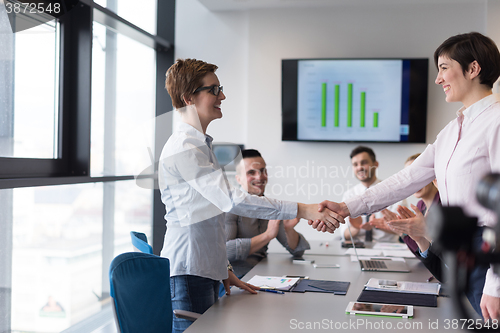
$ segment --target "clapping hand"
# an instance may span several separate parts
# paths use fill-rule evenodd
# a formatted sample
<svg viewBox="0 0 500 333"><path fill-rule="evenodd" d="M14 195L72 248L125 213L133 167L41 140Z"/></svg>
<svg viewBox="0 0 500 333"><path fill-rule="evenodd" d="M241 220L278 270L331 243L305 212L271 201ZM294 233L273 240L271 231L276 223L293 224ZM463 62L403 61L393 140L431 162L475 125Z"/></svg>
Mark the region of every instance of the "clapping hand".
<svg viewBox="0 0 500 333"><path fill-rule="evenodd" d="M424 216L416 206L412 205L411 206L415 213L411 212L407 207L399 206L398 208L398 212L401 216L401 219L399 219L387 222L393 231L399 233L404 233L408 235L416 241L421 238L427 238L427 228Z"/></svg>
<svg viewBox="0 0 500 333"><path fill-rule="evenodd" d="M380 212L383 214L383 217L386 222L399 219L403 218L401 217L395 213L387 209L385 209ZM401 207L400 205L399 207Z"/></svg>
<svg viewBox="0 0 500 333"><path fill-rule="evenodd" d="M352 227L358 229L371 230L372 228L372 226L368 223L363 223L363 220L361 216L360 216L356 218L350 218L349 222L351 226Z"/></svg>
<svg viewBox="0 0 500 333"><path fill-rule="evenodd" d="M298 218L294 218L296 219L284 220L283 219L283 223L285 230L285 231L294 229L294 228L298 223L301 220Z"/></svg>
<svg viewBox="0 0 500 333"><path fill-rule="evenodd" d="M416 213L412 212L409 208L404 206L398 205L397 210L400 217L399 219L411 218L416 216ZM420 210L416 207L413 205L411 205L413 210L416 212L420 212Z"/></svg>
<svg viewBox="0 0 500 333"><path fill-rule="evenodd" d="M279 230L280 220L269 220L268 223L267 228L265 232L268 235L269 239L274 239L278 234Z"/></svg>
<svg viewBox="0 0 500 333"><path fill-rule="evenodd" d="M375 216L373 214L370 218L369 223L371 226L377 229L392 233L394 232L391 228L387 223L388 221L385 217L379 218L375 218Z"/></svg>

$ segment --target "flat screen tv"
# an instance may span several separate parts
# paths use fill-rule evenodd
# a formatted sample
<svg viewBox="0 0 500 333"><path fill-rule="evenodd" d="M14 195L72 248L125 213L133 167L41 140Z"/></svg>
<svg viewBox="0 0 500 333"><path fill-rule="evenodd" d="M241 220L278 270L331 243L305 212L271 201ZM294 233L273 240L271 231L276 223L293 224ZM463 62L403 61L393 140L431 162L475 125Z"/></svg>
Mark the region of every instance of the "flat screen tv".
<svg viewBox="0 0 500 333"><path fill-rule="evenodd" d="M283 59L282 64L282 141L328 141L351 142L391 142L424 143L426 138L428 71L428 59Z"/></svg>

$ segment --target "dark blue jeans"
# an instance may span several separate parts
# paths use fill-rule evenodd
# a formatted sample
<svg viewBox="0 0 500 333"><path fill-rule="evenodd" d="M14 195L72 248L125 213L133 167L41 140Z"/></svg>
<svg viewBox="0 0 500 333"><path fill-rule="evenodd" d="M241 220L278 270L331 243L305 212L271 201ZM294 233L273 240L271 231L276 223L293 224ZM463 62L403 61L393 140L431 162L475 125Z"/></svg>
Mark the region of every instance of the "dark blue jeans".
<svg viewBox="0 0 500 333"><path fill-rule="evenodd" d="M483 292L485 281L486 273L490 266L488 265L479 265L477 264L470 273L469 278L469 286L468 291L466 295L469 301L478 314L482 316L480 307L480 303ZM481 247L482 241L482 235L484 228L479 228L474 235L472 245L474 250L478 251Z"/></svg>
<svg viewBox="0 0 500 333"><path fill-rule="evenodd" d="M191 275L172 276L170 279L172 306L174 310L179 309L199 313L203 313L217 301L220 281L210 279ZM183 332L193 323L186 319L176 318L174 314L173 323L173 328L172 332L177 333Z"/></svg>

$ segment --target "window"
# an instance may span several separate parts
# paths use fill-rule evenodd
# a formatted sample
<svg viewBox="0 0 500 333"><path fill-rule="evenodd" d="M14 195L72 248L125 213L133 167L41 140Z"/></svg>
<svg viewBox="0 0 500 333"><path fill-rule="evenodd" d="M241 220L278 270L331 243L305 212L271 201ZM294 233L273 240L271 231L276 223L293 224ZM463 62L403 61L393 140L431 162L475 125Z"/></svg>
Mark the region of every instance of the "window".
<svg viewBox="0 0 500 333"><path fill-rule="evenodd" d="M127 175L138 174L153 163L150 156L154 151L155 83L155 54L153 49L114 31L94 21L93 27L92 72L92 103L91 126L91 177L104 176Z"/></svg>
<svg viewBox="0 0 500 333"><path fill-rule="evenodd" d="M151 236L152 220L151 193L136 186L134 181L113 182L22 188L13 191L12 302L12 330L17 331L42 332L57 332L63 330L100 311L107 304L105 296L109 294L109 282L107 278L107 269L112 258L118 254L132 250L129 231L139 230ZM114 208L106 215L104 203L109 204L104 197L106 185L115 187L115 197L112 201Z"/></svg>
<svg viewBox="0 0 500 333"><path fill-rule="evenodd" d="M143 0L139 1L133 0L94 0L99 5L105 7L127 20L133 24L151 34L156 34L156 0Z"/></svg>
<svg viewBox="0 0 500 333"><path fill-rule="evenodd" d="M173 61L172 41L174 36L175 0L149 0L138 2L109 0L101 6L90 0L62 0L70 10L63 15L51 17L45 13L41 18L6 15L5 2L25 6L18 0L7 0L0 3L0 166L0 298L0 332L20 331L41 332L90 332L108 323L115 325L110 307L108 272L110 262L117 254L131 250L130 231L144 231L157 254L162 245L164 223L164 208L154 187L154 172L142 172L150 166L169 135L169 128L163 129L161 140L155 135L156 115L170 109L171 103L163 87L163 75ZM9 18L14 18L17 25L12 33ZM161 22L156 21L157 11L163 13ZM141 172L141 186L134 179Z"/></svg>
<svg viewBox="0 0 500 333"><path fill-rule="evenodd" d="M59 31L57 22L52 21L20 32L0 37L2 39L11 39L8 43L4 44L10 56L7 62L0 66L0 80L5 81L0 85L10 90L0 102L3 117L8 119L0 125L2 129L0 133L0 157L52 158L58 158L57 153L58 93L58 63ZM9 98L7 94L14 97ZM36 59L32 56L36 54ZM15 83L12 87L11 82Z"/></svg>

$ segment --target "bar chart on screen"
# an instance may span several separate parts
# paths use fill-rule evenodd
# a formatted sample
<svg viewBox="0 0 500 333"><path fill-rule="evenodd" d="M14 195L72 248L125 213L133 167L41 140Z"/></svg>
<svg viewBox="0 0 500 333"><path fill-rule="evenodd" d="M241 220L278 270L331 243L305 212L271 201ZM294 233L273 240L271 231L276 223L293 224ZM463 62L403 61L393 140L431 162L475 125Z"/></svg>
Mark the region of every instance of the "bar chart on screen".
<svg viewBox="0 0 500 333"><path fill-rule="evenodd" d="M334 88L333 107L333 125L336 129L340 127L340 91L341 83L333 83ZM353 83L347 83L347 96L346 100L347 106L346 125L349 129L353 127ZM326 81L321 84L321 127L327 127L327 100L328 102L327 94L329 85ZM366 91L360 91L359 100L359 128L365 128L367 125L366 102ZM372 109L371 126L378 129L379 109Z"/></svg>
<svg viewBox="0 0 500 333"><path fill-rule="evenodd" d="M298 69L298 101L297 106L298 128L298 138L302 140L388 141L398 141L401 134L402 60L347 60L323 61L311 60L301 62Z"/></svg>

